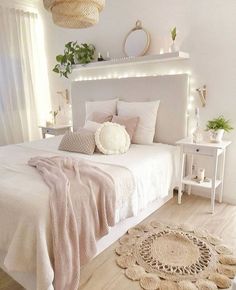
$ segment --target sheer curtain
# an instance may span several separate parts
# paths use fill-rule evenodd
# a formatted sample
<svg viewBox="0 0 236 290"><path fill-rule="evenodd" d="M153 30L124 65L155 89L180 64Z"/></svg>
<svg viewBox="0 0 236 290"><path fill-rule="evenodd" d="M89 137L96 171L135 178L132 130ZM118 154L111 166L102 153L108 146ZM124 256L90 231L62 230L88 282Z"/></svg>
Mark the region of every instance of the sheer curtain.
<svg viewBox="0 0 236 290"><path fill-rule="evenodd" d="M0 145L23 142L33 140L40 137L39 132L38 125L42 116L42 108L47 113L49 109L49 92L46 74L47 74L43 52L42 42L43 40L40 34L39 25L39 21L37 13L27 12L20 9L2 6L0 4Z"/></svg>

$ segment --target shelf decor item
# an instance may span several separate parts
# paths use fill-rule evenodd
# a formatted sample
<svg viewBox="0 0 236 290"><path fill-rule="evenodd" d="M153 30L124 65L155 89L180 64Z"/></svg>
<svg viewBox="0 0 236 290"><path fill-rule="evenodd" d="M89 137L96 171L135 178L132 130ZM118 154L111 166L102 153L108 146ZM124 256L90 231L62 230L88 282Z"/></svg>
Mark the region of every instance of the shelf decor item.
<svg viewBox="0 0 236 290"><path fill-rule="evenodd" d="M71 74L72 70L72 65L79 64L87 64L91 62L94 58L95 50L95 46L91 44L88 44L84 43L79 45L76 41L74 42L69 42L65 45L64 54L62 55L57 55L55 60L59 63L55 65L53 71L56 73L60 74L60 76L64 76L64 77L68 78L68 74Z"/></svg>
<svg viewBox="0 0 236 290"><path fill-rule="evenodd" d="M105 5L105 0L69 0L71 1L65 0L43 0L45 9L46 9L52 13L52 17L55 24L62 27L67 28L86 28L94 25L98 23L99 19L99 14L103 9Z"/></svg>
<svg viewBox="0 0 236 290"><path fill-rule="evenodd" d="M196 108L195 111L196 127L193 133L193 142L195 143L199 143L203 141L203 137L199 124L200 119L199 108Z"/></svg>
<svg viewBox="0 0 236 290"><path fill-rule="evenodd" d="M204 181L205 177L205 169L203 168L198 168L197 173L197 180L200 184L201 183Z"/></svg>
<svg viewBox="0 0 236 290"><path fill-rule="evenodd" d="M144 27L143 29L142 23L139 19L138 21L137 19L135 27L129 31L125 38L123 45L123 51L126 57L135 57L144 56L148 51L150 47L151 39L150 34Z"/></svg>
<svg viewBox="0 0 236 290"><path fill-rule="evenodd" d="M177 30L175 26L171 31L172 44L170 48L171 52L176 52L177 50L175 43L175 42L177 35Z"/></svg>
<svg viewBox="0 0 236 290"><path fill-rule="evenodd" d="M226 120L222 115L212 120L209 120L206 126L206 130L210 132L210 141L215 143L219 143L222 142L222 137L223 139L224 132L229 132L234 129L233 128L230 123L230 120Z"/></svg>

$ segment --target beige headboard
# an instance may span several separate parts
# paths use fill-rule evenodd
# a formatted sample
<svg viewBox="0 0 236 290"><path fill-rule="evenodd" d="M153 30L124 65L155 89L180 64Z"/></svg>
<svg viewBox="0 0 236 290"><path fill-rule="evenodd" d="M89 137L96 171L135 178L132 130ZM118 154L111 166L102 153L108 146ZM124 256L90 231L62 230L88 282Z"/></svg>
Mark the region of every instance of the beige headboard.
<svg viewBox="0 0 236 290"><path fill-rule="evenodd" d="M160 76L132 78L113 79L72 82L71 92L72 96L73 128L75 130L84 125L85 115L85 101L102 100L116 98L127 101L142 101L161 100L158 114L156 128L155 142L174 144L177 140L186 136L187 132L187 125L186 116L189 85L189 78L187 74L181 74L183 75L165 76Z"/></svg>

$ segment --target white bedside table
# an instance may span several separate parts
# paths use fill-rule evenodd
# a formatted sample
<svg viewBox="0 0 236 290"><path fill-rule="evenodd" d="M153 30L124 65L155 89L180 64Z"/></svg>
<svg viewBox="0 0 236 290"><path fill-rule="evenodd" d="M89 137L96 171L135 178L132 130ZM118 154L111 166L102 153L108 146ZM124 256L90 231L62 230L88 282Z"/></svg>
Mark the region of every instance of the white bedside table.
<svg viewBox="0 0 236 290"><path fill-rule="evenodd" d="M225 153L227 148L231 143L231 141L223 141L220 143L210 143L204 142L198 143L194 143L188 138L180 140L175 143L180 146L180 171L179 182L178 199L178 203L181 204L181 201L183 185L188 185L188 194L191 194L191 186L196 186L209 189L211 190L211 210L214 214L215 199L216 189L220 186L219 198L219 202L222 202L223 192L224 167L225 165ZM212 157L213 161L213 175L211 179L207 182L198 183L197 181L193 180L192 172L193 160L193 155L199 155ZM185 158L188 153L191 157L188 172L185 177ZM219 162L219 156L222 155L222 159L221 166L218 166ZM218 167L220 167L219 180L218 177Z"/></svg>
<svg viewBox="0 0 236 290"><path fill-rule="evenodd" d="M71 130L71 125L55 125L53 126L48 126L50 127L44 126L39 126L39 129L40 127L42 132L42 136L45 140L46 137L46 134L55 135L53 136L62 135L66 133L66 132Z"/></svg>

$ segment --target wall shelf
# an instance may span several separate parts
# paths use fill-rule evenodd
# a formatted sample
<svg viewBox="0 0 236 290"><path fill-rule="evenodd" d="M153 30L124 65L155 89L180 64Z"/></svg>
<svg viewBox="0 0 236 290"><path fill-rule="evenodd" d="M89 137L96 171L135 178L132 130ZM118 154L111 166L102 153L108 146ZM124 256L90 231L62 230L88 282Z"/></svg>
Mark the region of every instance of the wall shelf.
<svg viewBox="0 0 236 290"><path fill-rule="evenodd" d="M190 58L189 54L185 52L178 51L176 52L166 53L154 55L148 55L140 57L128 57L116 59L108 60L110 61L93 62L86 65L76 65L72 68L74 72L94 70L95 69L100 69L112 67L123 66L137 64L155 63L162 62L168 62L172 61L185 60Z"/></svg>

